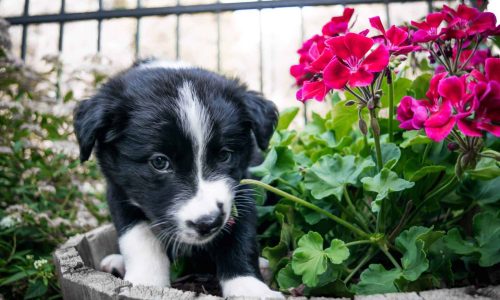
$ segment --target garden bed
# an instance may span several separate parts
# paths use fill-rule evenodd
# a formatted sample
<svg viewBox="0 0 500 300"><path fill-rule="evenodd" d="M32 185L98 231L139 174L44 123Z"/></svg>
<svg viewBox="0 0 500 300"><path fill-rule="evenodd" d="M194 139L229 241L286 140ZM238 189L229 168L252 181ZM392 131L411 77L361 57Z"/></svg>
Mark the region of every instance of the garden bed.
<svg viewBox="0 0 500 300"><path fill-rule="evenodd" d="M197 292L180 290L173 288L163 288L139 286L134 286L130 283L107 273L97 271L96 267L102 258L109 254L118 253L117 237L114 227L110 225L104 225L85 234L78 235L70 239L53 254L64 299L90 299L94 300L109 299L207 299L215 300L223 298ZM355 296L354 299L457 299L500 299L500 286L477 289L473 287L433 290L414 293L398 293L362 296ZM183 288L190 288L203 289L198 282L197 284L183 284ZM291 300L306 299L305 297L287 297ZM310 298L314 299L343 299L341 298Z"/></svg>

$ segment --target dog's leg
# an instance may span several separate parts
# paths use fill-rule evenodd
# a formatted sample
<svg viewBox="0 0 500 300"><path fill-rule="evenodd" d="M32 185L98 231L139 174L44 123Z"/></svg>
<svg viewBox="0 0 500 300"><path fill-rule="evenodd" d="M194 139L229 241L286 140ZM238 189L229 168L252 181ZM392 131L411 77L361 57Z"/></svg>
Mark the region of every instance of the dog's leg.
<svg viewBox="0 0 500 300"><path fill-rule="evenodd" d="M160 242L150 229L146 222L140 222L121 234L119 238L119 243L120 251L123 256L125 267L125 275L124 279L134 284L159 286L160 287L170 286L169 273L170 262L165 251Z"/></svg>
<svg viewBox="0 0 500 300"><path fill-rule="evenodd" d="M231 228L231 234L226 235L219 241L215 255L217 269L217 273L222 289L223 297L243 296L260 298L261 299L284 299L284 296L279 292L271 290L263 281L259 270L258 253L256 241L255 224L255 218L251 213L246 216L241 216Z"/></svg>

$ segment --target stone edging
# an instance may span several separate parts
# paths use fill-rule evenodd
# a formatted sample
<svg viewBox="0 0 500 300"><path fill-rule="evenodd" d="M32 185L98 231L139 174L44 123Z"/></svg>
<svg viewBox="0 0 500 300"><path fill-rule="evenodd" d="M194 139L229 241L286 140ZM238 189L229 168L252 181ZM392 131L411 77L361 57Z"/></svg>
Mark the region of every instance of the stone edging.
<svg viewBox="0 0 500 300"><path fill-rule="evenodd" d="M71 300L115 300L164 299L187 300L195 299L206 300L222 300L223 298L209 295L183 291L171 288L164 288L140 286L134 286L130 283L103 272L98 271L94 268L105 255L119 252L116 243L116 233L112 225L104 225L87 233L73 237L55 251L53 256L64 299ZM435 300L474 299L482 300L491 299L500 299L500 286L477 289L473 287L434 290L418 292L385 294L364 296L354 296L354 300ZM250 297L237 297L230 300L257 300ZM345 299L347 298L331 298L315 297L310 300ZM288 297L287 300L306 300L306 297Z"/></svg>

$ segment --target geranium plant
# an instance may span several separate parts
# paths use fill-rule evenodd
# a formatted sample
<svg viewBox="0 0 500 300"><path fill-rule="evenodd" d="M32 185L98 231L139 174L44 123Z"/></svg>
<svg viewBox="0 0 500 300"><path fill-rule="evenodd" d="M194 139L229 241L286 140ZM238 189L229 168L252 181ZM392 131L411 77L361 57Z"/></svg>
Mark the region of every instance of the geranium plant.
<svg viewBox="0 0 500 300"><path fill-rule="evenodd" d="M492 55L500 30L494 14L460 4L456 9L446 7L406 26L384 26L378 16L369 19L371 27L358 33L350 30L354 9L346 8L341 16L333 17L322 29L322 33L306 41L298 51L300 62L289 69L298 86L297 99L304 102L313 99L330 103L333 108L323 117L315 113L302 131L287 129L299 111L295 108L284 111L264 162L251 171L262 180L242 180L279 197L271 197L259 207L261 240L271 246L262 249L274 274L273 282L281 291L295 295L347 296L351 295L421 290L449 286L498 283L500 279L487 273L500 266L500 152L500 59Z"/></svg>

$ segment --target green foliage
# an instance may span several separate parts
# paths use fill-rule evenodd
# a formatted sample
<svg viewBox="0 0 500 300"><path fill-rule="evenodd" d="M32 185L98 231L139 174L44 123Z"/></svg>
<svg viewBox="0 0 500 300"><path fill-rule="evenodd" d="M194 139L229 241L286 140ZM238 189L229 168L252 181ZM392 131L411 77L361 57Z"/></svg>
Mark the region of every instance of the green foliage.
<svg viewBox="0 0 500 300"><path fill-rule="evenodd" d="M381 152L382 168L378 170L373 149L374 141L370 133L366 140L357 129L357 108L348 106L336 95L331 110L323 117L314 113L312 119L301 132L286 128L292 123L291 117L297 115L294 109L288 111L272 139L271 147L263 163L252 169L254 175L264 176L260 187L269 190L271 186L282 191L273 207L263 202L263 209L274 210L275 222L260 230L265 230L268 247L264 248L263 255L269 259L275 286L285 293L309 296L351 296L355 294L368 294L418 290L473 283L485 267L498 267L500 263L500 180L497 175L498 163L490 158L482 158L473 170L468 170L460 181L453 176L457 155L448 151L445 145L434 143L419 131L397 133L393 143L386 142L386 136L382 135ZM424 74L416 81L405 83L404 88L414 95L420 95L426 89L419 89L419 82L425 83ZM472 232L468 232L461 224L473 223ZM492 155L498 150L498 143L490 143Z"/></svg>
<svg viewBox="0 0 500 300"><path fill-rule="evenodd" d="M76 146L72 132L71 109L68 114L54 111L46 108L61 107L74 105L74 91L67 91L61 99L54 99L58 86L52 80L60 67L59 61L53 61L53 68L47 74L41 74L22 66L10 64L8 58L0 56L0 97L2 101L0 108L0 170L0 294L7 299L45 299L59 297L59 289L52 260L52 253L56 247L70 236L87 231L106 219L102 193L98 188L99 176L95 163L88 163L84 168L80 165L76 154L67 150Z"/></svg>

